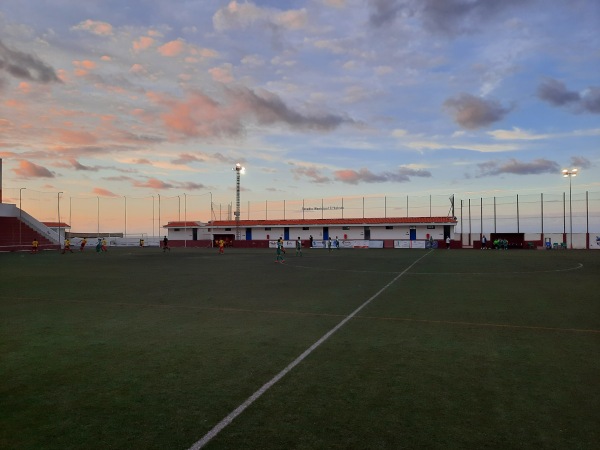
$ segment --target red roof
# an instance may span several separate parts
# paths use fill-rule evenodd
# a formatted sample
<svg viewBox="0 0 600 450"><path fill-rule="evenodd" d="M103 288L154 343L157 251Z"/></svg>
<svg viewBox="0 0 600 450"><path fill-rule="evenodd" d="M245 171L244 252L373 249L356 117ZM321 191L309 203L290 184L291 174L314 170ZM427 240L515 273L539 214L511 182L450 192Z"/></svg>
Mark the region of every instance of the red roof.
<svg viewBox="0 0 600 450"><path fill-rule="evenodd" d="M70 228L70 225L66 223L62 222L42 222L43 224L49 228Z"/></svg>
<svg viewBox="0 0 600 450"><path fill-rule="evenodd" d="M192 228L200 227L204 225L202 222L194 221L175 221L173 222L168 222L168 224L167 225L163 225L163 228L181 228L194 227Z"/></svg>
<svg viewBox="0 0 600 450"><path fill-rule="evenodd" d="M376 225L399 224L457 224L456 218L443 216L440 217L406 217L384 218L359 218L337 219L304 219L282 220L240 220L239 225L244 227L253 226L283 226L300 225L304 226L309 225ZM223 221L219 220L210 222L206 226L222 227L225 226L229 227L238 225L238 221L232 220Z"/></svg>

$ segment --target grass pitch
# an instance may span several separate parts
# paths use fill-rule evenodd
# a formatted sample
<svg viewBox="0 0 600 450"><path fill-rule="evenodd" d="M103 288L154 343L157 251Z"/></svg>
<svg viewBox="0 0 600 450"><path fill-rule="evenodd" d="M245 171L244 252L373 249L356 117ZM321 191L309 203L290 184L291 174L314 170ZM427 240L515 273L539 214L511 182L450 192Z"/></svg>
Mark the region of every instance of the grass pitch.
<svg viewBox="0 0 600 450"><path fill-rule="evenodd" d="M154 248L112 248L107 254L83 253L0 254L0 447L20 449L187 449L360 306L365 306L208 442L205 449L255 449L544 448L595 449L600 439L600 297L598 289L600 251L342 250L305 249L303 258L288 250L285 264L276 264L274 250L227 249L223 256L214 249L175 249L166 253Z"/></svg>

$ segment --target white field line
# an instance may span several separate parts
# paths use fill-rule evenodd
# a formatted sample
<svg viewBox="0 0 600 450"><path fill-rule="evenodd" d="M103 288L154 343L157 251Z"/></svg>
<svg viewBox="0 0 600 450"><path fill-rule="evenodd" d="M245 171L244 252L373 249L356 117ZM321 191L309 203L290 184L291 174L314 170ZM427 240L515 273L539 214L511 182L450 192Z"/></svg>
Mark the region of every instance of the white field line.
<svg viewBox="0 0 600 450"><path fill-rule="evenodd" d="M368 299L333 328L312 345L280 372L271 379L216 425L203 437L191 446L189 450L196 450L200 449L213 439L216 435L228 425L248 407L296 366L300 363L360 311L376 298L401 277L422 259L430 253L431 251L416 260L409 266L405 270L401 272L376 293Z"/></svg>

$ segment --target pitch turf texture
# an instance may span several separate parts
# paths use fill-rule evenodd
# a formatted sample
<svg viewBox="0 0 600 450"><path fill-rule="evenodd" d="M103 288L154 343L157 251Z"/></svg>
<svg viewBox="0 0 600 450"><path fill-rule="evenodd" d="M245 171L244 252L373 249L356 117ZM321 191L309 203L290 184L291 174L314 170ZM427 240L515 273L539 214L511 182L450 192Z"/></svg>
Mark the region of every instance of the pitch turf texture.
<svg viewBox="0 0 600 450"><path fill-rule="evenodd" d="M0 253L0 449L187 449L365 302L371 301L207 443L206 449L461 449L468 448L595 449L600 441L600 251L365 250L305 250L302 258L288 251L285 264L275 264L275 250L227 249L223 256L214 249L173 249L169 254L153 248L118 249L105 253Z"/></svg>

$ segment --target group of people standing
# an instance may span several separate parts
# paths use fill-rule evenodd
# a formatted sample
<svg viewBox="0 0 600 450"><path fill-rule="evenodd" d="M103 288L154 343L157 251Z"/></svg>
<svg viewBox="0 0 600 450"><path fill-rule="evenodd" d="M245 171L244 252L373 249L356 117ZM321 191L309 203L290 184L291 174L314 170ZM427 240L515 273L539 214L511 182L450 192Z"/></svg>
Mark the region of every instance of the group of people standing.
<svg viewBox="0 0 600 450"><path fill-rule="evenodd" d="M104 252L108 252L107 246L107 242L105 238L99 238L95 247L97 253ZM71 242L70 238L65 238L62 254L64 254L67 252L73 253L71 246ZM87 244L87 238L84 237L80 243L80 247L79 251L82 252L84 251ZM37 247L37 246L34 240L34 246Z"/></svg>
<svg viewBox="0 0 600 450"><path fill-rule="evenodd" d="M286 252L284 246L283 238L279 237L277 241L276 248L276 256L275 263L282 263L285 261L284 256ZM302 257L302 241L300 237L298 237L295 243L295 249L296 251L294 255Z"/></svg>

